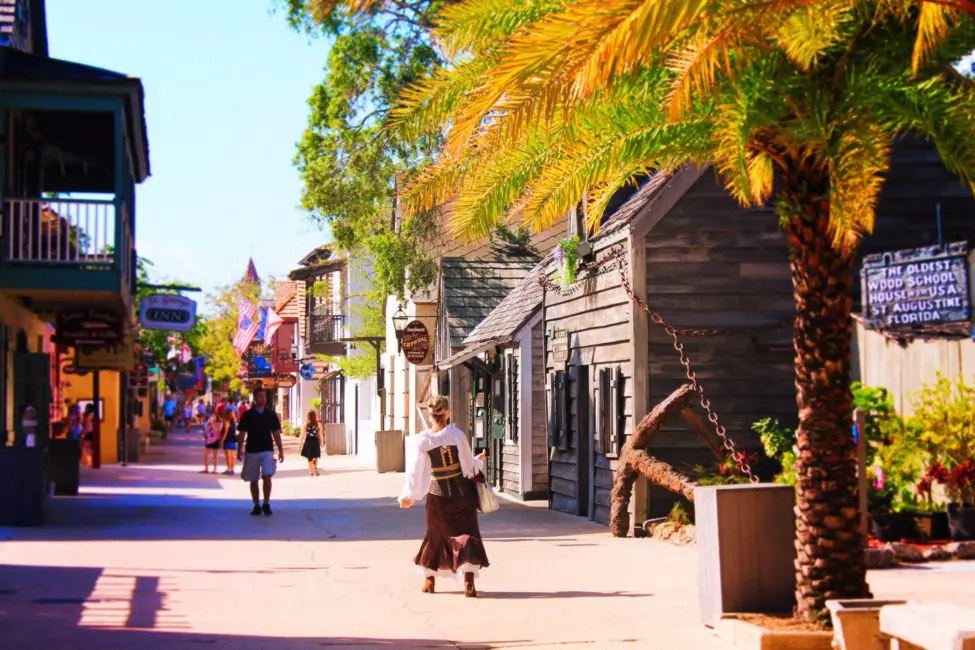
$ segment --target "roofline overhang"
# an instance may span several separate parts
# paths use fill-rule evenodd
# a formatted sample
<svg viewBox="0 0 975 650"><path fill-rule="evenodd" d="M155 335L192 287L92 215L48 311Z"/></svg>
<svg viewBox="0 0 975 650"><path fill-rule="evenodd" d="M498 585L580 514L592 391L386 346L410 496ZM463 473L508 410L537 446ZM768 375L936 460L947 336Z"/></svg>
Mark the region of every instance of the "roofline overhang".
<svg viewBox="0 0 975 650"><path fill-rule="evenodd" d="M479 344L463 348L458 352L434 364L438 370L448 370L462 364L472 358L482 353L490 350L504 343L502 340L493 340Z"/></svg>

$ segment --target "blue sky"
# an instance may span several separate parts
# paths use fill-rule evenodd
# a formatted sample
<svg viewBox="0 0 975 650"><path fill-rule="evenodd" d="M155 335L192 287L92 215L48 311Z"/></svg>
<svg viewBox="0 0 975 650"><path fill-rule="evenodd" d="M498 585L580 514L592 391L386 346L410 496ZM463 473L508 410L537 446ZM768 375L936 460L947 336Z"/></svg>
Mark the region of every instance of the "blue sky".
<svg viewBox="0 0 975 650"><path fill-rule="evenodd" d="M291 160L307 119L307 99L314 85L322 78L327 42L291 31L282 12L272 13L272 0L47 0L48 28L51 55L140 77L145 87L152 176L137 188L137 243L140 254L154 261L156 278L194 283L208 291L241 277L252 254L261 277L283 277L304 254L327 239L299 209L301 183Z"/></svg>

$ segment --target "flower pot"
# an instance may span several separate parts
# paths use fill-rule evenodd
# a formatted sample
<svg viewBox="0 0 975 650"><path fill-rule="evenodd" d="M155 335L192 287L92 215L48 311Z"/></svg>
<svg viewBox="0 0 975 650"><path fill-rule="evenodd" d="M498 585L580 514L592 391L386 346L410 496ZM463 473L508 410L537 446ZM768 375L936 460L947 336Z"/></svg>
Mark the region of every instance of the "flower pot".
<svg viewBox="0 0 975 650"><path fill-rule="evenodd" d="M847 599L849 600L828 600L825 605L829 611L834 631L834 647L838 650L862 650L882 647L879 640L880 624L880 611L883 606L905 604L909 601L899 600Z"/></svg>
<svg viewBox="0 0 975 650"><path fill-rule="evenodd" d="M962 541L975 540L975 507L970 504L963 504L949 503L947 509L947 515L951 538L956 541Z"/></svg>
<svg viewBox="0 0 975 650"><path fill-rule="evenodd" d="M886 542L898 541L902 539L916 540L919 536L915 519L910 513L897 512L874 516L872 522L873 533L879 541Z"/></svg>
<svg viewBox="0 0 975 650"><path fill-rule="evenodd" d="M947 513L943 512L917 511L906 511L913 518L918 535L921 540L945 540L950 538L950 533Z"/></svg>

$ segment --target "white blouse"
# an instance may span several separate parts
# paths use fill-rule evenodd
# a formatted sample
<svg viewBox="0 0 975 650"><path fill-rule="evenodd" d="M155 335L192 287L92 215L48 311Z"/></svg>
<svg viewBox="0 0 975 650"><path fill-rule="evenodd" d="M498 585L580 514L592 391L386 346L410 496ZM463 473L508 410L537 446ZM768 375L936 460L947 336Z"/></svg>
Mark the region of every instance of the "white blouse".
<svg viewBox="0 0 975 650"><path fill-rule="evenodd" d="M483 472L483 463L473 456L469 443L464 433L454 425L450 424L438 432L424 431L406 438L406 473L404 485L398 500L401 504L407 498L419 503L426 495L430 485L432 474L431 461L428 452L434 448L455 445L458 449L462 474L468 478L473 478L477 472Z"/></svg>

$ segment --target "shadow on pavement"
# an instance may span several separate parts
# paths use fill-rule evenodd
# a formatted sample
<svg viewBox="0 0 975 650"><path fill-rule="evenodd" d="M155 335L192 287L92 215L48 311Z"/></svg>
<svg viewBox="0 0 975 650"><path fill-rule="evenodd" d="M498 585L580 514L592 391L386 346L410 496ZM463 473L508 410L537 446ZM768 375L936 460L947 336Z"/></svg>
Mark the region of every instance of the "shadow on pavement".
<svg viewBox="0 0 975 650"><path fill-rule="evenodd" d="M622 592L565 591L539 592L504 592L492 591L478 594L480 599L506 600L539 599L559 599L582 598L641 598L652 597L654 594Z"/></svg>
<svg viewBox="0 0 975 650"><path fill-rule="evenodd" d="M85 650L146 649L201 646L244 650L271 648L294 650L305 648L444 648L474 650L520 645L519 641L463 643L439 639L380 638L371 636L298 638L180 632L179 628L188 628L187 622L174 619L167 610L166 595L159 591L159 579L155 577L115 575L103 577L103 568L19 566L0 565L0 648L56 648L68 650ZM215 611L219 611L221 603L214 603Z"/></svg>

